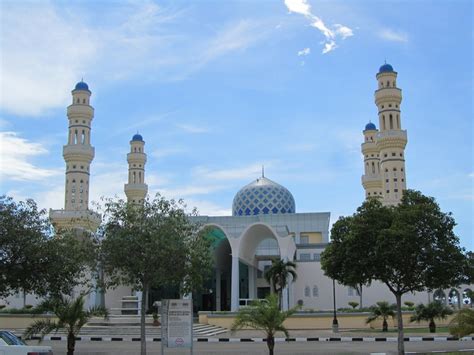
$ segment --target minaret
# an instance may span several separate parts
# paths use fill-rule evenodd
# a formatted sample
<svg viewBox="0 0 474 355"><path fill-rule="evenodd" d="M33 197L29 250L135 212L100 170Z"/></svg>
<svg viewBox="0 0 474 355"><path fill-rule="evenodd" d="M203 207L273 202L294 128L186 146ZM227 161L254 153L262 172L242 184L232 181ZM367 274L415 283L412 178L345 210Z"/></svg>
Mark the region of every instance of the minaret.
<svg viewBox="0 0 474 355"><path fill-rule="evenodd" d="M89 196L90 172L90 165L94 157L94 149L91 145L91 123L94 114L94 110L90 103L91 92L85 82L82 81L76 84L75 88L72 92L72 103L67 109L67 114L69 122L68 139L67 145L63 146L63 156L66 163L65 190L65 206L64 210L50 210L50 214L53 224L56 228L82 228L94 232L100 222L100 216L88 210Z"/></svg>
<svg viewBox="0 0 474 355"><path fill-rule="evenodd" d="M145 143L142 136L137 133L132 138L130 142L130 153L127 154L127 161L129 166L128 183L124 185L124 190L129 203L140 203L144 200L148 190L148 186L145 183L145 166L147 158L144 152L144 147Z"/></svg>
<svg viewBox="0 0 474 355"><path fill-rule="evenodd" d="M380 164L380 172L382 184L383 203L386 205L395 205L399 203L406 186L404 150L407 143L407 131L401 129L401 122L400 107L402 99L401 89L398 88L396 83L397 73L390 64L385 63L380 68L376 76L378 83L378 88L375 92L375 103L378 109L379 123L380 130L376 136L376 145L379 152Z"/></svg>
<svg viewBox="0 0 474 355"><path fill-rule="evenodd" d="M362 153L364 157L364 174L362 177L362 184L365 190L366 198L375 197L381 199L383 198L382 187L382 182L380 172L380 164L379 151L376 144L376 135L378 131L373 123L369 122L365 127L364 133L364 143L362 143Z"/></svg>

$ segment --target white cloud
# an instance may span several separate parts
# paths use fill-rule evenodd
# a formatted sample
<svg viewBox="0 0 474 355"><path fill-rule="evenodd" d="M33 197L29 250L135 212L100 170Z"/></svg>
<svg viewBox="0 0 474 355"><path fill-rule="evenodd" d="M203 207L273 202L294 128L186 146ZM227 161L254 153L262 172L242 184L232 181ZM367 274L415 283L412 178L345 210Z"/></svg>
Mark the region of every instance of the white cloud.
<svg viewBox="0 0 474 355"><path fill-rule="evenodd" d="M310 48L308 47L303 49L297 52L298 56L306 56L310 54Z"/></svg>
<svg viewBox="0 0 474 355"><path fill-rule="evenodd" d="M151 156L158 159L174 155L182 154L188 151L187 149L180 147L170 147L166 148L160 148L150 153Z"/></svg>
<svg viewBox="0 0 474 355"><path fill-rule="evenodd" d="M209 129L205 127L193 125L191 124L181 123L183 124L176 124L176 128L177 127L188 133L198 134L199 133L205 133L209 132Z"/></svg>
<svg viewBox="0 0 474 355"><path fill-rule="evenodd" d="M308 0L285 0L284 2L288 9L290 13L292 12L300 14L305 16L311 23L310 25L320 31L323 35L325 37L325 41L323 41L324 46L322 52L324 54L328 53L338 47L336 43L336 38L340 37L345 40L348 37L353 36L353 31L349 27L339 24L335 24L331 28L326 25L321 18L316 15L311 11L311 7L307 1Z"/></svg>
<svg viewBox="0 0 474 355"><path fill-rule="evenodd" d="M20 137L14 132L0 132L0 181L6 179L25 181L37 181L46 179L52 176L60 174L60 169L46 169L36 166L29 161L32 158L39 155L47 154L48 152L45 147L39 143L32 142Z"/></svg>
<svg viewBox="0 0 474 355"><path fill-rule="evenodd" d="M225 26L214 33L204 35L199 31L184 36L177 32L175 24L184 19L186 10L172 11L157 5L151 1L130 1L111 7L106 21L99 25L89 19L95 16L88 7L68 4L64 6L49 2L20 2L3 3L0 18L2 25L0 45L2 49L0 107L9 113L31 116L43 115L52 109L64 107L70 101L69 91L82 76L94 92L111 82L141 77L147 80L163 81L180 80L199 70L210 62L229 53L246 49L266 37L271 31L260 22L244 20Z"/></svg>
<svg viewBox="0 0 474 355"><path fill-rule="evenodd" d="M201 178L212 180L247 180L253 176L256 178L261 175L262 168L262 164L252 164L243 167L227 169L213 170L203 167L198 167L193 170L193 174L198 178L203 179ZM263 165L267 168L273 166L272 162L267 162Z"/></svg>
<svg viewBox="0 0 474 355"><path fill-rule="evenodd" d="M468 176L471 178L474 178L474 172L472 174L471 172Z"/></svg>
<svg viewBox="0 0 474 355"><path fill-rule="evenodd" d="M159 189L160 193L169 198L174 198L176 199L186 197L188 196L205 195L221 190L226 188L223 186L219 186L214 184L212 185L194 185L184 186L172 188L163 188Z"/></svg>
<svg viewBox="0 0 474 355"><path fill-rule="evenodd" d="M213 216L231 216L232 214L231 209L223 207L214 203L205 200L201 200L187 199L185 202L189 209L196 207L200 215Z"/></svg>
<svg viewBox="0 0 474 355"><path fill-rule="evenodd" d="M343 25L337 24L336 24L333 26L337 29L334 31L342 37L342 39L345 39L354 35L353 32L353 30Z"/></svg>
<svg viewBox="0 0 474 355"><path fill-rule="evenodd" d="M408 36L407 34L403 32L399 32L389 29L382 29L378 34L380 38L390 41L403 43L408 42Z"/></svg>

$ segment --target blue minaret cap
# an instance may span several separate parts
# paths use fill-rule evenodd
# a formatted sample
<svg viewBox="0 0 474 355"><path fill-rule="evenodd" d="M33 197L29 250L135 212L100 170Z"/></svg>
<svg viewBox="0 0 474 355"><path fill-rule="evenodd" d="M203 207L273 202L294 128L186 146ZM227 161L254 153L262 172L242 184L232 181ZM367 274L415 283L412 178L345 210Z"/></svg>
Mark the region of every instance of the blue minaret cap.
<svg viewBox="0 0 474 355"><path fill-rule="evenodd" d="M379 68L379 73L390 72L394 72L394 70L392 66L390 64L386 63Z"/></svg>
<svg viewBox="0 0 474 355"><path fill-rule="evenodd" d="M86 83L81 80L81 81L77 83L74 90L84 90L89 91L89 89L87 83Z"/></svg>
<svg viewBox="0 0 474 355"><path fill-rule="evenodd" d="M374 123L370 122L365 126L365 130L376 130L376 127Z"/></svg>
<svg viewBox="0 0 474 355"><path fill-rule="evenodd" d="M143 137L137 132L137 134L136 134L132 137L132 141L143 141Z"/></svg>

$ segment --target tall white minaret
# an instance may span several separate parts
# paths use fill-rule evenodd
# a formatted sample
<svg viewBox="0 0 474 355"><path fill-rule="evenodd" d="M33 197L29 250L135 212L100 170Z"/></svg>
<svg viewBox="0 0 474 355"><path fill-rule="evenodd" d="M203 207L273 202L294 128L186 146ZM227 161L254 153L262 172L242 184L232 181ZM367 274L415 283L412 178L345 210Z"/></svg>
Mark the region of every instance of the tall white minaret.
<svg viewBox="0 0 474 355"><path fill-rule="evenodd" d="M376 76L378 83L378 88L375 92L375 103L378 109L379 123L380 130L376 136L376 145L379 151L380 165L380 172L382 184L383 203L386 205L397 205L401 200L403 192L406 188L405 154L404 152L407 142L407 134L406 130L402 130L400 105L402 100L402 94L396 83L397 73L390 64L385 63L380 68Z"/></svg>
<svg viewBox="0 0 474 355"><path fill-rule="evenodd" d="M65 189L65 206L64 210L50 210L50 216L55 227L62 228L67 228L78 227L94 232L100 222L100 216L88 210L90 178L90 165L94 157L94 149L91 144L91 124L94 114L94 110L90 103L91 92L84 81L77 83L72 93L72 103L67 109L67 113L69 124L67 145L63 146L63 156L66 164Z"/></svg>
<svg viewBox="0 0 474 355"><path fill-rule="evenodd" d="M128 173L128 183L124 185L124 190L129 203L140 203L144 200L148 190L148 186L145 183L145 166L147 157L144 151L144 147L145 143L142 136L137 133L132 138L130 142L130 153L127 154L127 161L129 166Z"/></svg>
<svg viewBox="0 0 474 355"><path fill-rule="evenodd" d="M365 190L366 198L375 197L382 200L383 196L382 189L382 182L380 172L380 164L379 151L376 142L376 135L378 131L373 123L369 122L365 127L363 132L364 136L364 143L362 143L362 153L364 157L364 174L362 177L362 184Z"/></svg>

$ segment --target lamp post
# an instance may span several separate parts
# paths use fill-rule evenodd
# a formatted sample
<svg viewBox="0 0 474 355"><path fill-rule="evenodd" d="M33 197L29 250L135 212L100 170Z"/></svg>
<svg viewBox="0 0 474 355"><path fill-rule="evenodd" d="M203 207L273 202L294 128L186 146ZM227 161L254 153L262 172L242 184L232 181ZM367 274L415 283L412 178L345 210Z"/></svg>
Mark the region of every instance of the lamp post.
<svg viewBox="0 0 474 355"><path fill-rule="evenodd" d="M338 331L338 323L336 311L336 302L335 285L335 281L333 278L333 315L334 315L332 323L332 329L333 333L337 333Z"/></svg>

